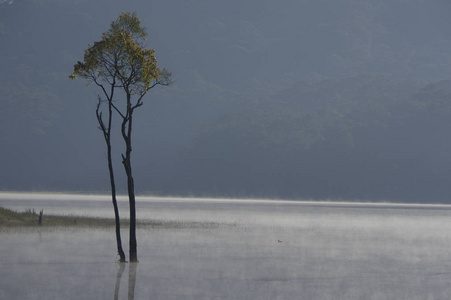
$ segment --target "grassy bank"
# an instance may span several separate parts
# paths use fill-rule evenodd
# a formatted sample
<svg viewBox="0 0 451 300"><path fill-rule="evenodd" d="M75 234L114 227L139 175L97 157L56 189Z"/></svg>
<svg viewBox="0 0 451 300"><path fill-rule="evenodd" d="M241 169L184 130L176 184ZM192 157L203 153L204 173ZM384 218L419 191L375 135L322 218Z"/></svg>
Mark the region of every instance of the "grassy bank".
<svg viewBox="0 0 451 300"><path fill-rule="evenodd" d="M0 227L15 227L52 226L76 226L99 227L107 227L115 225L114 219L73 216L63 216L47 215L43 214L41 220L41 224L39 224L39 214L34 210L27 210L23 212L18 212L0 207ZM128 220L122 220L120 224L128 225Z"/></svg>
<svg viewBox="0 0 451 300"><path fill-rule="evenodd" d="M41 220L41 224L39 224L39 214L34 210L29 209L25 211L20 212L0 207L0 228L27 227L91 227L95 228L106 227L115 227L115 222L114 218L101 218L77 216L65 216L47 215L43 214ZM155 227L171 229L204 228L216 228L220 226L220 223L210 222L183 222L167 221L137 220L137 228L151 228ZM121 219L121 226L129 227L129 219Z"/></svg>

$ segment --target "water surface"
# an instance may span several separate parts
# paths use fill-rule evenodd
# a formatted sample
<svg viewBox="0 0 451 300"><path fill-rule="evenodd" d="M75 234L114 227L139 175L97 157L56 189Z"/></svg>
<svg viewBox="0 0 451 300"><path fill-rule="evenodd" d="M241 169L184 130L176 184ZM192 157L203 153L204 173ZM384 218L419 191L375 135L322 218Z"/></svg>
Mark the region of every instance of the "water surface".
<svg viewBox="0 0 451 300"><path fill-rule="evenodd" d="M448 206L293 202L283 201L185 199L141 197L138 201L138 218L186 222L202 222L205 226L181 228L142 228L138 230L138 253L140 262L135 269L131 263L122 268L116 262L114 232L109 229L64 229L32 228L16 230L4 230L0 232L0 299L115 299L215 299L447 299L451 292L451 257L449 249L450 241L451 211ZM60 195L36 195L0 194L0 206L16 209L44 209L44 213L54 213L71 215L112 216L112 208L108 196ZM126 215L127 205L125 199L121 199L121 209ZM127 230L123 230L124 246L127 250Z"/></svg>

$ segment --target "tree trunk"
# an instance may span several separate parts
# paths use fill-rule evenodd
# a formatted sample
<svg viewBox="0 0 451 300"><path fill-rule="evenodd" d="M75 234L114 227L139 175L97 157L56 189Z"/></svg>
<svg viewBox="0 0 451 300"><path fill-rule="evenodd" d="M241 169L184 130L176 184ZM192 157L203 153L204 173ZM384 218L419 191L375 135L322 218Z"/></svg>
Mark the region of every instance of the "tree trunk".
<svg viewBox="0 0 451 300"><path fill-rule="evenodd" d="M108 166L110 181L112 201L114 209L115 219L116 233L116 237L118 253L120 262L126 262L126 258L122 246L120 227L120 220L119 211L117 203L117 197L112 159L111 142L112 113L112 98L114 90L112 88L111 94L108 98L108 123L107 128L102 118L102 114L100 111L100 107L102 103L100 96L99 97L96 112L98 122L101 130L104 136L105 141L107 148L107 156Z"/></svg>
<svg viewBox="0 0 451 300"><path fill-rule="evenodd" d="M111 156L111 147L109 143L108 144L108 165L110 177L111 191L113 207L114 207L115 220L116 232L116 237L118 253L120 262L126 262L126 259L124 251L122 247L121 235L120 228L120 219L118 206L117 202L116 191L114 176L112 161Z"/></svg>
<svg viewBox="0 0 451 300"><path fill-rule="evenodd" d="M126 148L125 156L122 155L123 159L123 163L125 170L127 178L127 184L129 200L130 220L129 245L129 258L130 262L138 262L137 253L136 226L136 212L135 199L134 180L132 175L131 158L132 145L132 141L131 137L132 133L133 109L130 102L131 96L128 92L127 94L127 118L124 119L122 123L122 132L123 138L125 142Z"/></svg>
<svg viewBox="0 0 451 300"><path fill-rule="evenodd" d="M124 166L127 177L127 183L129 200L130 220L130 229L129 252L130 250L129 258L130 262L138 262L137 255L137 251L136 228L136 208L135 201L134 180L132 175L132 171L130 161L130 157L131 147L127 139L127 148L126 155L123 161Z"/></svg>

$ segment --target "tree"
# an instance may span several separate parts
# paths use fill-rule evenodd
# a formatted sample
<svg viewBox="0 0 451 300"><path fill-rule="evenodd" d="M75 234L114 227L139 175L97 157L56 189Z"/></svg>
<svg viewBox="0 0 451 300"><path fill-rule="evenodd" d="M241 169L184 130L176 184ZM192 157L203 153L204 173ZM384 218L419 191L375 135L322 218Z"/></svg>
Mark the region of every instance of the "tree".
<svg viewBox="0 0 451 300"><path fill-rule="evenodd" d="M127 178L127 186L130 210L130 234L129 249L131 262L137 262L136 219L135 194L131 160L132 144L133 114L135 109L143 105L143 98L149 90L158 85L167 86L171 84L171 73L165 69L161 70L158 68L154 50L145 48L147 32L140 22L135 13L123 13L110 25L110 29L102 35L102 39L85 50L83 62L77 62L74 67L74 71L70 78L74 79L79 76L95 83L102 91L104 99L99 94L96 111L97 119L104 136L108 152L108 159L113 205L115 210L116 224L116 233L119 255L121 246L119 215L115 193L114 171L112 166L111 147L111 131L113 111L117 113L121 121L121 134L125 144L125 151L122 155L122 162ZM125 102L121 105L113 101L117 89L125 97ZM105 123L101 109L103 103L107 103L108 116Z"/></svg>

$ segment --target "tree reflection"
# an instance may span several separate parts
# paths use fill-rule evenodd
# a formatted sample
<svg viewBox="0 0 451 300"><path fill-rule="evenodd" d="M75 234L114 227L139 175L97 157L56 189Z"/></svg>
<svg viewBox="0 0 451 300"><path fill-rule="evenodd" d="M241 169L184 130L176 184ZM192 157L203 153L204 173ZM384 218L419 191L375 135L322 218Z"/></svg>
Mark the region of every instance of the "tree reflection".
<svg viewBox="0 0 451 300"><path fill-rule="evenodd" d="M128 299L130 300L134 300L134 296L136 279L136 274L138 263L136 262L133 262L129 263L129 274L128 293Z"/></svg>
<svg viewBox="0 0 451 300"><path fill-rule="evenodd" d="M119 263L119 268L117 272L116 281L114 296L114 300L118 300L119 298L119 294L120 284L123 273L125 269L125 263Z"/></svg>
<svg viewBox="0 0 451 300"><path fill-rule="evenodd" d="M137 263L128 263L129 269L128 291L128 299L130 300L134 300L134 296L135 288L136 281ZM114 299L117 300L119 299L119 293L121 282L122 276L124 272L126 264L127 263L119 263L119 268L117 272L116 279L115 289L114 294Z"/></svg>

